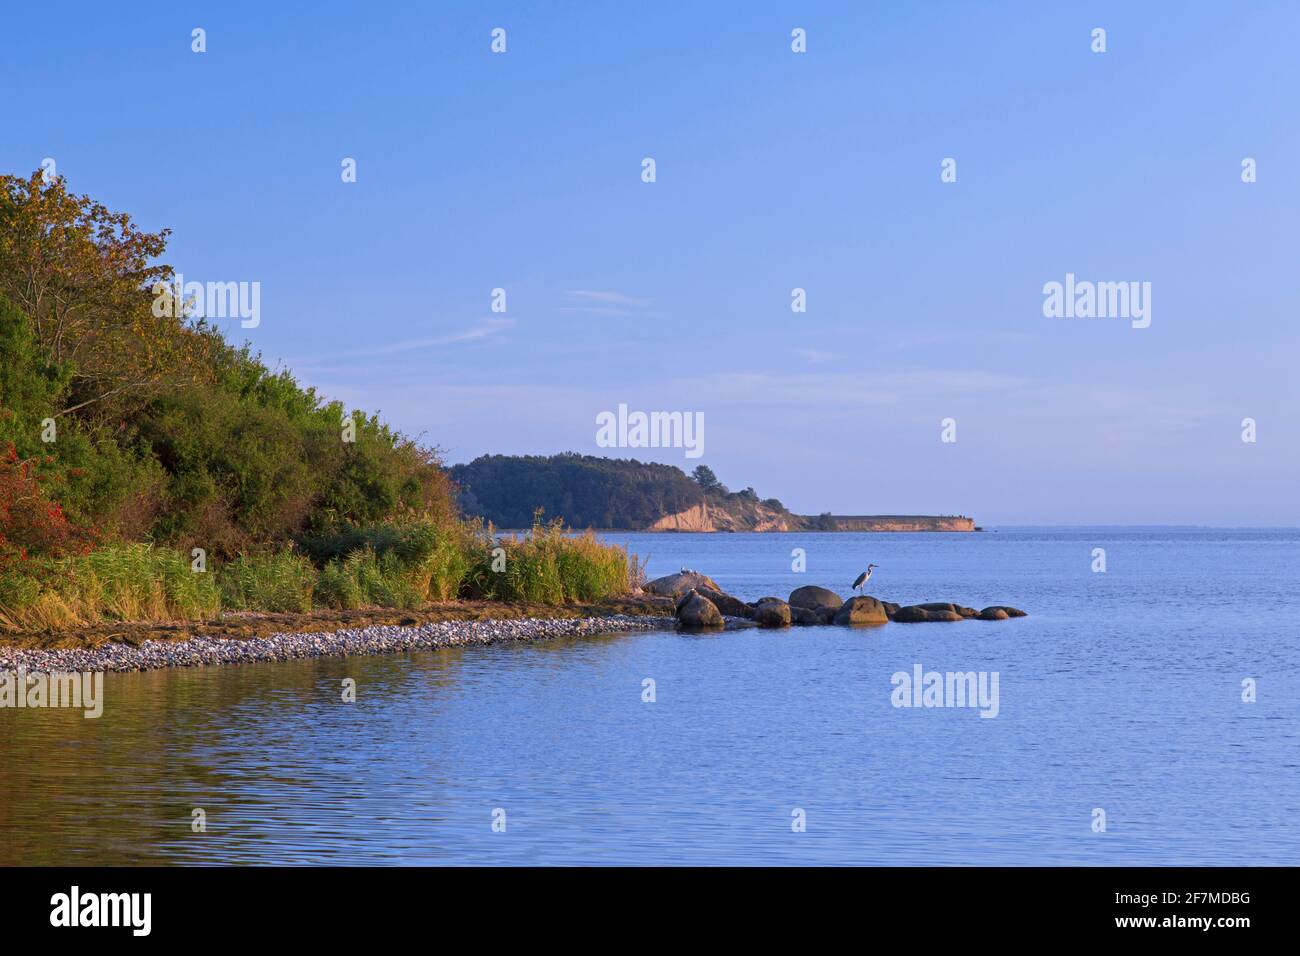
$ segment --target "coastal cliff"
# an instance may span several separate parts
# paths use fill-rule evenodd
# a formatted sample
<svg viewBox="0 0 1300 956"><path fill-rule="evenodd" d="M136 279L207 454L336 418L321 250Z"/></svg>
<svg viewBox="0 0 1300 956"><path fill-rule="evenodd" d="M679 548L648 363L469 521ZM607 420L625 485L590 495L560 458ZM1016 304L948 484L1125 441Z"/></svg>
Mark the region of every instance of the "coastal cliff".
<svg viewBox="0 0 1300 956"><path fill-rule="evenodd" d="M711 503L707 500L682 512L662 516L641 531L676 531L707 532L730 531L780 531L801 530L804 526L801 518L783 510L778 510L761 502L741 502L737 504Z"/></svg>
<svg viewBox="0 0 1300 956"><path fill-rule="evenodd" d="M706 503L700 503L689 508L684 511L662 516L643 530L650 531L711 532L716 530L711 517Z"/></svg>
<svg viewBox="0 0 1300 956"><path fill-rule="evenodd" d="M961 516L890 515L870 516L842 516L830 515L830 519L836 524L834 530L866 532L973 532L977 529L972 518Z"/></svg>
<svg viewBox="0 0 1300 956"><path fill-rule="evenodd" d="M663 516L648 526L637 530L691 532L786 531L893 532L972 532L978 530L972 518L961 516L938 516L916 515L841 516L833 515L805 516L776 511L761 504L746 508L712 507L706 502L681 512Z"/></svg>
<svg viewBox="0 0 1300 956"><path fill-rule="evenodd" d="M672 465L567 454L551 456L486 456L450 469L462 512L502 528L529 528L539 510L546 519L558 518L572 527L657 532L847 531L856 532L966 532L978 530L971 518L958 515L805 515L794 514L775 498L761 498L751 486L734 492L722 484L707 466L698 466L690 477Z"/></svg>

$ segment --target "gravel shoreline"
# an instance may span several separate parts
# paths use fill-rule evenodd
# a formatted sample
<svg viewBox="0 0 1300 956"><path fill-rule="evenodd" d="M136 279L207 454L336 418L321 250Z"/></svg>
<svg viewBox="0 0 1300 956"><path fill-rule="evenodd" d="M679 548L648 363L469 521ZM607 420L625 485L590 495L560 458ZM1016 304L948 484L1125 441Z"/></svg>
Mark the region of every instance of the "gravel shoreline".
<svg viewBox="0 0 1300 956"><path fill-rule="evenodd" d="M368 655L512 641L530 642L557 638L675 627L674 618L617 615L600 617L557 619L529 618L480 621L440 621L415 626L377 625L313 633L284 633L255 638L194 637L177 641L146 640L137 645L112 643L93 648L61 649L28 649L0 645L0 672L16 672L21 668L30 674L62 672L131 672L164 668L279 661L308 658Z"/></svg>

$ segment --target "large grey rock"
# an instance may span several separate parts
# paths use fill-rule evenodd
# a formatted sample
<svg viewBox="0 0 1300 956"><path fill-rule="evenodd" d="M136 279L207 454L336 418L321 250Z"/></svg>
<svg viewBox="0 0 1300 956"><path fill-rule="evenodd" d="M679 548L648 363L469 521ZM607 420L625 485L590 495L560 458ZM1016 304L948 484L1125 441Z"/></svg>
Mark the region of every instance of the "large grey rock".
<svg viewBox="0 0 1300 956"><path fill-rule="evenodd" d="M1010 606L1000 605L996 605L985 608L980 613L981 616L987 612L994 611L999 611L1004 612L1006 616L1011 618L1027 616L1027 612Z"/></svg>
<svg viewBox="0 0 1300 956"><path fill-rule="evenodd" d="M677 610L678 621L684 627L692 629L719 628L724 626L722 614L712 602L692 590L684 598L679 604Z"/></svg>
<svg viewBox="0 0 1300 956"><path fill-rule="evenodd" d="M644 586L644 590L650 593L674 598L678 598L691 589L708 588L717 591L721 590L716 583L705 575L694 572L679 572L650 581Z"/></svg>
<svg viewBox="0 0 1300 956"><path fill-rule="evenodd" d="M722 614L735 617L752 617L754 612L750 606L736 597L708 587L697 588L697 593L714 604Z"/></svg>
<svg viewBox="0 0 1300 956"><path fill-rule="evenodd" d="M754 618L759 627L768 628L781 628L790 626L792 619L790 606L784 602L774 601L760 603L757 607Z"/></svg>
<svg viewBox="0 0 1300 956"><path fill-rule="evenodd" d="M895 623L950 622L961 621L965 618L956 611L939 608L928 609L923 605L899 607L891 618Z"/></svg>
<svg viewBox="0 0 1300 956"><path fill-rule="evenodd" d="M924 621L928 618L928 611L916 606L902 606L898 608L889 616L890 620L896 623L912 623Z"/></svg>
<svg viewBox="0 0 1300 956"><path fill-rule="evenodd" d="M788 603L793 607L805 608L814 611L825 609L836 611L844 604L843 600L837 593L822 587L809 585L797 588L790 595Z"/></svg>
<svg viewBox="0 0 1300 956"><path fill-rule="evenodd" d="M870 596L856 596L843 604L835 614L834 623L840 625L882 624L889 620L883 605L878 599Z"/></svg>
<svg viewBox="0 0 1300 956"><path fill-rule="evenodd" d="M820 625L827 622L827 618L823 617L822 612L806 608L793 605L789 605L792 623L799 625Z"/></svg>
<svg viewBox="0 0 1300 956"><path fill-rule="evenodd" d="M975 618L979 612L972 608L953 603L939 602L931 602L914 605L928 611L947 611L955 613L959 615L963 618Z"/></svg>

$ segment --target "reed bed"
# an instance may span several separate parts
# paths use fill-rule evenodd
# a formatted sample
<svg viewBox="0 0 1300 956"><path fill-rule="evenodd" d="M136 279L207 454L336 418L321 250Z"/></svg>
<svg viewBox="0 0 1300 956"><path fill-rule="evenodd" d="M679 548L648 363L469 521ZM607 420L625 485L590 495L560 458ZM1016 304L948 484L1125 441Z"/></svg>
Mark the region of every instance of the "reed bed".
<svg viewBox="0 0 1300 956"><path fill-rule="evenodd" d="M107 545L86 554L29 563L0 574L0 630L58 630L105 621L149 621L206 620L221 612L221 598L212 575L195 573L188 558L181 553L140 543Z"/></svg>
<svg viewBox="0 0 1300 956"><path fill-rule="evenodd" d="M539 524L528 533L497 538L488 528L482 536L478 558L466 579L465 596L494 600L535 602L557 604L599 600L625 592L643 583L644 576L639 562L622 547L601 542L591 531L574 535L557 523Z"/></svg>
<svg viewBox="0 0 1300 956"><path fill-rule="evenodd" d="M210 620L224 611L308 612L314 609L417 608L457 598L550 604L593 602L620 595L643 583L643 568L624 548L603 543L592 532L573 534L557 523L538 524L526 534L500 537L490 528L467 523L444 525L416 521L350 530L333 538L304 542L300 548L245 553L199 570L183 552L141 544L108 544L82 555L26 563L0 572L0 631L56 631L105 622L165 622Z"/></svg>
<svg viewBox="0 0 1300 956"><path fill-rule="evenodd" d="M317 575L314 567L308 558L291 550L266 553L240 554L236 559L219 567L217 573L223 609L245 611L292 612L306 612L312 610L312 597Z"/></svg>

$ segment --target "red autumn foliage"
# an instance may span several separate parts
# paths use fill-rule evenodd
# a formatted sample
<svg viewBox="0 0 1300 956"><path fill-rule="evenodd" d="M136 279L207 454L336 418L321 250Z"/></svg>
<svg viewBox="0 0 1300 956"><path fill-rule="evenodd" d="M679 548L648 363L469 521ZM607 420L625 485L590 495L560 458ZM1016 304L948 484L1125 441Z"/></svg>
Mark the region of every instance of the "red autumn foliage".
<svg viewBox="0 0 1300 956"><path fill-rule="evenodd" d="M92 534L72 525L64 515L61 505L47 497L45 487L52 479L39 473L34 460L20 460L13 444L9 443L0 454L0 570L36 557L56 557L89 550Z"/></svg>

